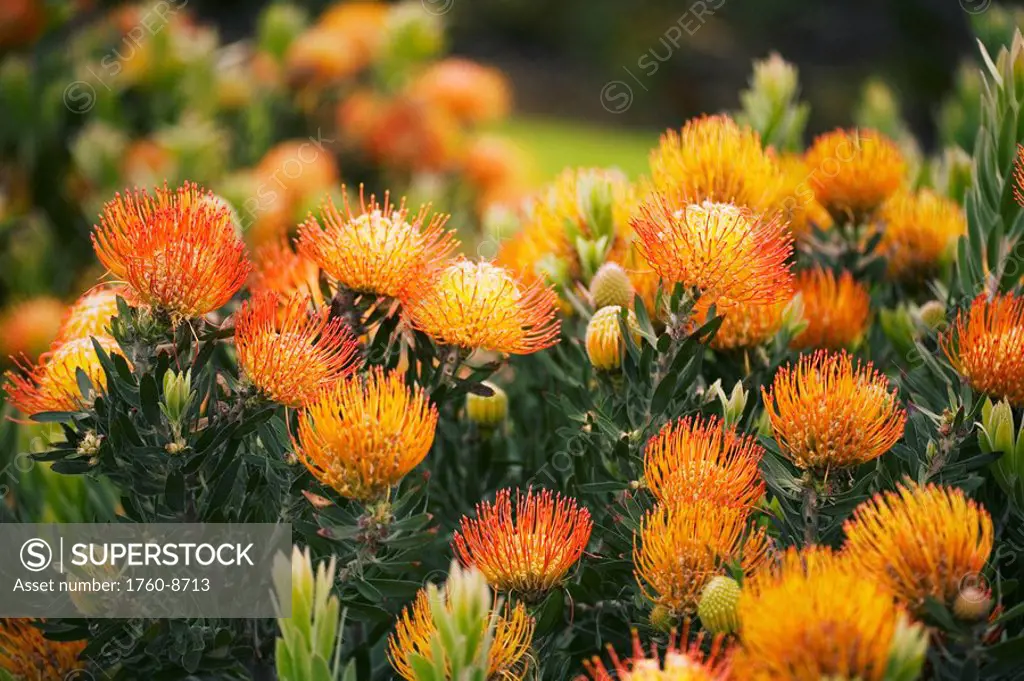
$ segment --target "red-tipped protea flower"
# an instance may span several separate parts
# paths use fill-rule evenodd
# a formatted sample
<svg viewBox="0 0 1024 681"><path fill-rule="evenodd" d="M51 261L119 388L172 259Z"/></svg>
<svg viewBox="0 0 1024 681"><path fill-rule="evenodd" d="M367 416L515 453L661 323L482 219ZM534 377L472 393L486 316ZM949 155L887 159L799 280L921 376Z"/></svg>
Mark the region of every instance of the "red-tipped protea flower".
<svg viewBox="0 0 1024 681"><path fill-rule="evenodd" d="M460 259L435 272L407 304L407 312L414 326L441 342L466 349L481 349L510 354L529 354L557 344L560 325L557 315L557 297L553 290L538 282L525 286L507 270L485 261L477 262Z"/></svg>
<svg viewBox="0 0 1024 681"><path fill-rule="evenodd" d="M632 633L633 645L632 658L622 660L609 643L608 652L612 665L610 670L598 656L584 662L589 678L596 681L727 681L729 668L721 638L717 637L711 642L709 651L705 653L702 647L703 634L697 636L694 642L687 644L688 626L677 641L676 633L670 634L668 645L663 655L659 655L656 647L653 643L648 651L643 648L635 629ZM579 676L575 681L586 681L587 677Z"/></svg>
<svg viewBox="0 0 1024 681"><path fill-rule="evenodd" d="M114 276L129 286L138 302L165 310L176 320L201 316L222 307L244 284L251 268L243 244L233 224L230 208L212 194L187 181L178 189L158 188L153 196L142 190L117 195L105 205L92 239L98 257Z"/></svg>
<svg viewBox="0 0 1024 681"><path fill-rule="evenodd" d="M1008 294L989 299L983 294L976 297L966 312L960 311L951 327L939 336L939 343L952 365L973 389L996 399L1006 399L1015 407L1024 406L1024 299Z"/></svg>
<svg viewBox="0 0 1024 681"><path fill-rule="evenodd" d="M667 284L680 283L699 294L706 304L716 302L722 307L735 303L770 304L787 295L793 285L788 260L792 252L792 239L785 227L777 218L766 219L731 204L707 202L676 208L663 197L659 196L641 206L641 214L632 221L638 240L637 247L652 268Z"/></svg>
<svg viewBox="0 0 1024 681"><path fill-rule="evenodd" d="M858 465L877 458L893 447L903 434L906 417L895 390L891 389L887 378L875 370L870 363L857 365L848 354L819 351L812 355L803 355L795 366L782 367L778 372L769 391L762 388L764 404L776 439L783 453L799 468L824 473L832 469Z"/></svg>
<svg viewBox="0 0 1024 681"><path fill-rule="evenodd" d="M424 390L407 386L400 372L385 373L378 368L363 376L352 376L324 390L299 413L298 438L293 444L299 459L321 483L332 488L342 496L364 502L372 502L382 496L425 458L433 442L438 413Z"/></svg>
<svg viewBox="0 0 1024 681"><path fill-rule="evenodd" d="M982 506L967 498L961 489L932 485L911 485L876 495L856 508L851 518L843 524L847 540L843 551L863 575L882 584L915 612L923 612L926 600L932 598L951 608L969 578L979 578L988 561L993 547L993 523L989 514Z"/></svg>
<svg viewBox="0 0 1024 681"><path fill-rule="evenodd" d="M6 373L6 391L12 405L27 416L49 411L73 411L81 407L89 397L81 394L77 378L77 370L81 369L90 380L94 388L101 390L105 387L105 375L93 345L93 339L88 337L67 342L41 357L34 367L21 366ZM120 349L112 338L104 336L94 338L108 354L115 353L120 354Z"/></svg>
<svg viewBox="0 0 1024 681"><path fill-rule="evenodd" d="M509 489L498 491L494 504L485 502L476 505L476 518L463 517L460 528L454 535L453 546L462 563L479 569L493 588L514 593L529 600L538 599L560 583L567 572L579 559L589 540L593 524L589 511L574 500L548 491L517 491L514 500Z"/></svg>
<svg viewBox="0 0 1024 681"><path fill-rule="evenodd" d="M351 372L358 347L342 318L330 318L328 308L314 308L311 299L301 294L292 297L279 309L279 296L271 291L261 291L243 305L236 316L235 341L240 365L245 374L260 391L272 400L286 406L297 408L314 398L324 388L330 387Z"/></svg>
<svg viewBox="0 0 1024 681"><path fill-rule="evenodd" d="M381 206L372 195L367 204L360 195L360 210L354 211L345 194L342 214L330 198L321 208L323 228L311 215L299 229L298 247L300 253L313 261L342 287L355 292L391 297L400 297L411 283L416 282L415 290L419 288L421 277L454 249L457 244L452 234L444 229L448 216L436 214L428 219L429 207L425 206L416 214L410 213L402 200L398 207L391 205L387 193Z"/></svg>
<svg viewBox="0 0 1024 681"><path fill-rule="evenodd" d="M717 505L749 510L761 499L765 486L758 467L764 452L754 438L738 433L717 417L686 417L664 425L659 433L650 439L644 449L644 478L649 488L659 502L669 505L707 500Z"/></svg>

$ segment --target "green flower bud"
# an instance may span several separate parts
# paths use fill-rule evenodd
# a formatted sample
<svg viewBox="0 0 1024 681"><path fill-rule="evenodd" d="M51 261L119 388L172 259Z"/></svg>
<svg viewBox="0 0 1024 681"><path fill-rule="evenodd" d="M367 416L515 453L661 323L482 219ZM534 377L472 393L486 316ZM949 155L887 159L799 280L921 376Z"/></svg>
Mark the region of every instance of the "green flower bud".
<svg viewBox="0 0 1024 681"><path fill-rule="evenodd" d="M340 616L340 604L337 596L332 593L336 570L336 561L334 557L314 570L309 550L294 547L290 562L283 554L276 556L272 573L275 593L275 600L281 637L277 639L277 677L282 681L306 681L310 669L330 670L338 647ZM290 609L291 617L284 616Z"/></svg>
<svg viewBox="0 0 1024 681"><path fill-rule="evenodd" d="M946 307L942 302L932 300L926 303L919 309L918 314L921 323L928 329L934 331L939 330L945 326L947 321L946 312Z"/></svg>
<svg viewBox="0 0 1024 681"><path fill-rule="evenodd" d="M982 406L982 417L981 430L979 434L979 444L985 453L1002 452L1012 456L1015 450L1016 444L1014 430L1014 421L1011 407L1006 399L994 404L988 398Z"/></svg>
<svg viewBox="0 0 1024 681"><path fill-rule="evenodd" d="M466 403L466 414L469 420L482 428L489 429L495 428L504 422L508 413L508 397L504 390L490 382L484 380L483 384L492 390L493 394L489 396L480 395L471 392L467 394Z"/></svg>
<svg viewBox="0 0 1024 681"><path fill-rule="evenodd" d="M902 615L898 623L891 642L888 662L884 679L888 681L914 681L919 678L925 659L928 643L928 633L923 625L911 621L908 616Z"/></svg>
<svg viewBox="0 0 1024 681"><path fill-rule="evenodd" d="M698 615L704 628L714 633L733 633L738 630L739 626L737 607L741 593L741 588L737 581L725 576L716 576L710 580L703 590L698 605Z"/></svg>
<svg viewBox="0 0 1024 681"><path fill-rule="evenodd" d="M892 309L884 308L879 311L879 322L883 332L887 338L899 352L905 353L914 347L917 335L915 325L909 309L906 305L902 304Z"/></svg>
<svg viewBox="0 0 1024 681"><path fill-rule="evenodd" d="M668 607L661 605L656 605L652 610L649 617L651 627L657 631L667 633L676 628L676 619Z"/></svg>
<svg viewBox="0 0 1024 681"><path fill-rule="evenodd" d="M718 379L709 389L709 393L722 404L723 420L728 427L737 425L744 413L749 393L743 386L742 381L737 381L727 397Z"/></svg>
<svg viewBox="0 0 1024 681"><path fill-rule="evenodd" d="M190 370L183 373L178 373L169 368L163 376L163 389L164 397L163 402L160 406L163 413L174 428L178 430L185 417L193 397Z"/></svg>

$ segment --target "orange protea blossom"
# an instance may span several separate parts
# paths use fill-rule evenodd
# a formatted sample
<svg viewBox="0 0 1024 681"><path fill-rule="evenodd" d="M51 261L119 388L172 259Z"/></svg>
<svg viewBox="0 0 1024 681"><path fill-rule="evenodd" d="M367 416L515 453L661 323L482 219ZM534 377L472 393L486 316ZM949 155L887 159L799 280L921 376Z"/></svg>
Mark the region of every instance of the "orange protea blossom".
<svg viewBox="0 0 1024 681"><path fill-rule="evenodd" d="M529 354L554 345L558 340L560 322L557 316L557 297L553 290L538 282L525 286L508 271L487 261L474 262L460 259L435 272L410 301L405 302L408 317L414 326L441 342L467 350L481 349L510 354Z"/></svg>
<svg viewBox="0 0 1024 681"><path fill-rule="evenodd" d="M741 645L732 659L734 678L746 681L820 681L824 679L861 679L865 681L880 681L884 679L897 635L901 629L913 627L906 612L876 580L859 573L831 551L813 546L801 552L789 549L776 569L762 571L746 582L738 605Z"/></svg>
<svg viewBox="0 0 1024 681"><path fill-rule="evenodd" d="M953 367L975 391L988 395L997 400L1006 399L1015 407L1024 406L1024 299L1008 294L995 297L989 300L982 294L973 300L967 311L960 311L950 328L939 336L939 343Z"/></svg>
<svg viewBox="0 0 1024 681"><path fill-rule="evenodd" d="M714 638L707 654L702 647L704 632L699 633L696 640L688 645L689 621L687 621L683 632L678 638L675 630L670 634L668 644L663 656L659 654L656 646L652 642L649 652L643 648L636 630L632 631L633 650L631 658L623 661L609 643L607 649L612 665L610 670L598 656L583 661L591 680L597 681L724 681L729 678L728 664L721 637ZM576 681L586 681L586 676L577 676Z"/></svg>
<svg viewBox="0 0 1024 681"><path fill-rule="evenodd" d="M522 603L518 603L513 607L506 605L497 619L488 657L488 679L501 679L505 681L521 680L529 666L529 652L536 621L530 616ZM392 666L400 677L409 681L415 681L416 677L410 663L411 655L416 654L432 659L431 641L437 629L432 616L427 590L421 589L412 605L405 608L397 621L395 630L389 638L388 656Z"/></svg>
<svg viewBox="0 0 1024 681"><path fill-rule="evenodd" d="M792 293L780 293L780 297L774 303L764 304L739 303L727 307L722 315L722 322L710 343L711 348L719 351L742 350L749 350L765 344L781 329L785 320L787 308L792 301ZM709 307L702 300L694 307L694 320L697 325L706 324Z"/></svg>
<svg viewBox="0 0 1024 681"><path fill-rule="evenodd" d="M76 370L81 369L97 391L105 389L105 373L93 345L94 339L109 354L122 354L114 338L104 336L69 341L44 354L33 367L21 362L18 369L6 372L6 391L13 406L27 416L49 411L75 411L88 403L90 396L84 396L80 393Z"/></svg>
<svg viewBox="0 0 1024 681"><path fill-rule="evenodd" d="M358 346L342 318L331 318L327 308L314 309L309 297L299 294L291 297L279 313L279 296L271 291L261 291L245 302L237 314L235 328L235 341L240 366L249 380L270 399L286 406L297 408L316 397L321 390L334 384L352 372Z"/></svg>
<svg viewBox="0 0 1024 681"><path fill-rule="evenodd" d="M826 230L833 226L833 221L830 215L816 200L811 182L810 171L802 157L791 154L786 154L779 157L780 180L778 208L787 222L790 230L797 239L809 237L815 229Z"/></svg>
<svg viewBox="0 0 1024 681"><path fill-rule="evenodd" d="M683 209L674 209L663 197L659 196L641 206L640 215L631 221L638 237L637 246L641 254L666 284L679 283L697 293L706 306L715 303L724 309L737 303L770 304L785 296L792 286L792 278L787 262L792 252L792 239L778 218L765 219L730 204L713 203L689 204Z"/></svg>
<svg viewBox="0 0 1024 681"><path fill-rule="evenodd" d="M292 441L297 456L317 479L343 496L363 502L374 502L386 493L425 458L432 444L438 417L437 407L431 405L425 391L420 387L411 388L406 385L401 374L375 368L365 376L353 376L325 389L299 413L297 440Z"/></svg>
<svg viewBox="0 0 1024 681"><path fill-rule="evenodd" d="M696 502L659 505L645 515L634 540L633 556L636 579L643 593L656 605L665 607L675 617L695 614L700 593L712 577L726 573L729 564L737 563L746 575L757 569L766 558L769 544L764 528L751 529L748 522L749 509L725 506L703 499Z"/></svg>
<svg viewBox="0 0 1024 681"><path fill-rule="evenodd" d="M283 237L266 243L256 249L253 256L254 268L250 286L253 291L270 290L288 298L297 293L303 293L310 296L317 305L322 305L324 301L320 286L320 268L313 260L293 250L288 241Z"/></svg>
<svg viewBox="0 0 1024 681"><path fill-rule="evenodd" d="M873 369L872 363L855 365L846 352L835 354L819 351L811 355L803 355L795 366L790 365L778 370L770 390L762 389L762 396L775 438L782 452L799 468L823 474L832 469L858 465L877 458L893 447L903 434L907 414L885 376Z"/></svg>
<svg viewBox="0 0 1024 681"><path fill-rule="evenodd" d="M755 506L763 495L765 486L758 467L764 452L753 437L738 433L717 417L687 417L665 424L658 433L648 441L644 449L644 478L649 489L659 502L669 505L707 500L717 505L749 510Z"/></svg>
<svg viewBox="0 0 1024 681"><path fill-rule="evenodd" d="M477 567L495 590L513 592L526 600L537 600L560 583L568 571L579 559L589 540L592 528L590 512L574 500L545 490L535 493L531 488L525 493L517 490L514 503L510 489L499 490L494 503L483 502L476 505L476 518L463 517L452 541L455 551L463 565Z"/></svg>
<svg viewBox="0 0 1024 681"><path fill-rule="evenodd" d="M443 229L447 215L435 215L428 220L429 206L423 206L417 214L410 214L402 199L397 208L390 204L389 194L385 194L383 205L377 203L372 194L367 204L360 189L360 210L353 210L344 191L344 216L340 213L329 196L321 208L324 228L311 216L299 227L298 252L316 263L341 287L357 292L398 298L411 283L422 278L428 268L448 255L458 244L451 233Z"/></svg>
<svg viewBox="0 0 1024 681"><path fill-rule="evenodd" d="M874 129L838 130L819 136L805 155L811 185L819 203L829 211L836 220L857 222L862 220L902 186L907 165L899 148L894 142Z"/></svg>
<svg viewBox="0 0 1024 681"><path fill-rule="evenodd" d="M917 281L936 272L942 264L952 258L958 237L966 233L967 226L965 212L956 202L926 189L913 194L906 191L897 192L882 205L879 212L879 228L882 236L875 250L886 258L889 278L902 281Z"/></svg>
<svg viewBox="0 0 1024 681"><path fill-rule="evenodd" d="M78 658L86 647L86 641L61 642L46 639L41 631L33 625L33 619L0 619L0 670L7 672L19 681L47 681L78 678L74 671L84 669L86 663Z"/></svg>
<svg viewBox="0 0 1024 681"><path fill-rule="evenodd" d="M838 350L856 346L861 340L868 327L870 311L870 295L864 285L856 281L849 272L845 271L837 278L831 270L816 268L799 272L796 277L796 289L801 295L805 328L792 339L790 346L794 348L824 348Z"/></svg>
<svg viewBox="0 0 1024 681"><path fill-rule="evenodd" d="M922 612L927 598L933 598L950 608L965 585L965 578L978 577L986 565L993 548L993 523L988 511L972 500L967 499L961 489L932 485L920 486L912 484L876 495L856 508L852 517L843 524L847 539L843 551L865 577L878 581L914 612Z"/></svg>
<svg viewBox="0 0 1024 681"><path fill-rule="evenodd" d="M103 207L100 226L95 227L92 238L97 256L113 275L129 286L140 303L166 310L174 322L203 315L222 307L243 285L251 269L244 246L235 229L229 208L210 193L187 181L182 187L172 191L165 186L157 189L154 197L139 189L123 195L119 193Z"/></svg>
<svg viewBox="0 0 1024 681"><path fill-rule="evenodd" d="M764 151L759 134L747 126L740 126L727 115L714 115L692 119L685 124L680 133L670 130L662 136L658 148L651 152L650 160L652 183L655 190L666 197L674 210L688 203L706 201L728 203L747 208L758 215L777 212L780 198L780 170L776 162Z"/></svg>
<svg viewBox="0 0 1024 681"><path fill-rule="evenodd" d="M82 295L69 309L62 323L57 342L60 343L81 338L110 335L110 321L118 315L117 296L124 298L129 295L121 286L95 288Z"/></svg>

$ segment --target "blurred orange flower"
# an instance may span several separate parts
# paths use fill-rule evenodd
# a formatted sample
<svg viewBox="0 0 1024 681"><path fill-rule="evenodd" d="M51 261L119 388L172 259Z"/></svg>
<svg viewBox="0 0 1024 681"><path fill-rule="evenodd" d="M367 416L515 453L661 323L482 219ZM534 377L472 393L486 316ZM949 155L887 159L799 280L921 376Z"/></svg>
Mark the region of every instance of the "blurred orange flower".
<svg viewBox="0 0 1024 681"><path fill-rule="evenodd" d="M864 285L854 279L848 271L843 271L838 280L832 270L817 268L798 272L796 276L796 291L802 294L803 316L806 327L791 340L791 347L799 349L808 348L824 348L837 350L856 346L867 330L870 311L870 296Z"/></svg>
<svg viewBox="0 0 1024 681"><path fill-rule="evenodd" d="M907 166L899 147L892 141L877 131L869 129L847 130L838 129L818 137L804 157L810 173L810 181L818 202L833 215L860 220L873 211L903 185Z"/></svg>
<svg viewBox="0 0 1024 681"><path fill-rule="evenodd" d="M482 65L464 58L452 57L432 63L413 81L409 88L410 94L432 108L440 108L462 123L480 123L494 121L506 117L511 107L511 89L505 76L500 70Z"/></svg>

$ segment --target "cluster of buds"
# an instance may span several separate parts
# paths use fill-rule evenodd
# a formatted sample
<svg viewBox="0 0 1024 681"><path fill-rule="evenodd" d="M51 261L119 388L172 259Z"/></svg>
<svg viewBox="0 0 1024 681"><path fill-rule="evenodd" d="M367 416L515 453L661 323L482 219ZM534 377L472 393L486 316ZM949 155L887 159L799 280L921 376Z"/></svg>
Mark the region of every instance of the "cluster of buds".
<svg viewBox="0 0 1024 681"><path fill-rule="evenodd" d="M169 368L164 375L163 382L163 401L159 406L170 426L172 434L172 440L167 446L168 453L175 454L180 453L186 446L182 434L182 427L186 419L194 397L194 393L191 387L191 372L178 373Z"/></svg>
<svg viewBox="0 0 1024 681"><path fill-rule="evenodd" d="M984 453L1002 452L1003 456L993 464L992 470L998 483L1019 508L1024 508L1024 421L1019 426L1015 424L1013 411L1008 401L1004 400L994 403L987 398L982 407L982 416L979 434L979 445Z"/></svg>

